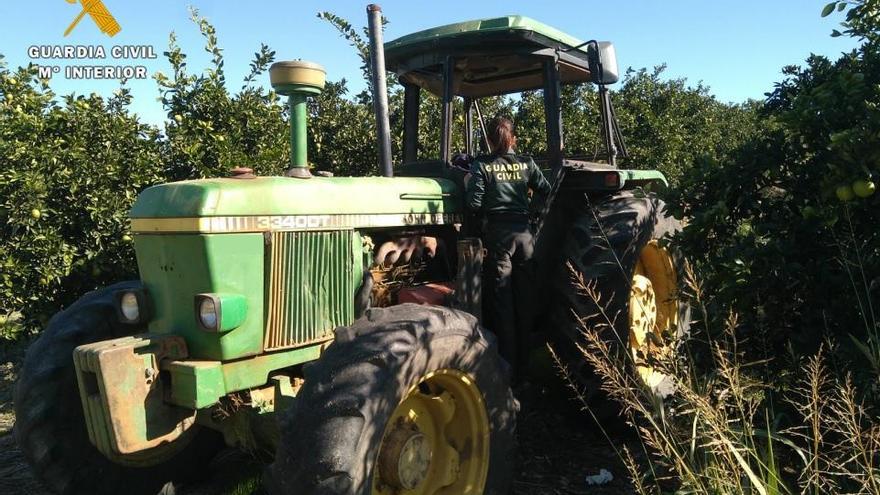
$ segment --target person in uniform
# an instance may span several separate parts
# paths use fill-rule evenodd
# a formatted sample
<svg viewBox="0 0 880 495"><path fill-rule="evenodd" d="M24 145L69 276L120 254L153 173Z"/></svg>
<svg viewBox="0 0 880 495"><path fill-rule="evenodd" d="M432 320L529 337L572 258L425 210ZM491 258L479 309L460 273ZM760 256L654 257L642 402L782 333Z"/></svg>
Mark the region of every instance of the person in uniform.
<svg viewBox="0 0 880 495"><path fill-rule="evenodd" d="M516 323L531 313L528 308L520 307L531 299L525 292L532 288L533 284L526 265L533 255L534 241L530 226L530 189L534 195L546 196L550 190L550 185L531 157L515 154L516 138L512 121L503 117L496 117L489 124L487 137L493 154L476 158L471 167L470 177L466 178L466 202L470 209L481 214L484 220L483 242L487 250L485 269L488 285L488 298L487 319L498 337L502 355L512 367L515 379L520 378L526 365L525 358L517 355L527 349L520 345L529 329Z"/></svg>

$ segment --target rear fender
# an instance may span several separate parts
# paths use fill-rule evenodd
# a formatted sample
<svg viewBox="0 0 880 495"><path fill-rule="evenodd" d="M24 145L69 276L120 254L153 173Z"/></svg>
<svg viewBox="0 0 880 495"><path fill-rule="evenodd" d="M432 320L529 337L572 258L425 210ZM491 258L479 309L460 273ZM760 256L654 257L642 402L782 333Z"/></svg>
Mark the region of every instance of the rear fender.
<svg viewBox="0 0 880 495"><path fill-rule="evenodd" d="M613 192L625 189L633 189L637 187L662 186L668 186L667 180L661 172L654 170L633 170L619 169L610 165L590 162L566 161L563 167L563 180L561 188L568 191L580 191L591 193Z"/></svg>

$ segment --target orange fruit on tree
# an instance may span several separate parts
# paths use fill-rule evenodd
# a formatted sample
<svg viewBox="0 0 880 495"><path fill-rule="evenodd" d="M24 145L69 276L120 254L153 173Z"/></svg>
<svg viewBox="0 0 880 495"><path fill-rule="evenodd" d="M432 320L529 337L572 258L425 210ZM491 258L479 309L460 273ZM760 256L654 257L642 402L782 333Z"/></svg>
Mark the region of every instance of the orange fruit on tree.
<svg viewBox="0 0 880 495"><path fill-rule="evenodd" d="M852 189L855 195L861 198L866 198L874 194L876 187L875 183L870 180L858 180L852 183Z"/></svg>
<svg viewBox="0 0 880 495"><path fill-rule="evenodd" d="M842 201L849 201L853 199L855 195L853 190L850 186L846 185L842 185L837 187L835 191L837 198Z"/></svg>

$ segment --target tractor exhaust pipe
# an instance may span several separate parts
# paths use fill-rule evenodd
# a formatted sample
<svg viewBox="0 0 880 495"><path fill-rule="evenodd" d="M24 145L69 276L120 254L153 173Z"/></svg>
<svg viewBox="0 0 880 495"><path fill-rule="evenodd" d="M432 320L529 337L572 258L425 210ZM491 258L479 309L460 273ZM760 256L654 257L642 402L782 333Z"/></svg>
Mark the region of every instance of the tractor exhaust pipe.
<svg viewBox="0 0 880 495"><path fill-rule="evenodd" d="M391 150L391 139L385 65L382 24L382 18L381 7L376 4L369 4L367 8L370 46L371 78L373 93L374 110L376 115L379 156L379 166L383 177L393 177Z"/></svg>

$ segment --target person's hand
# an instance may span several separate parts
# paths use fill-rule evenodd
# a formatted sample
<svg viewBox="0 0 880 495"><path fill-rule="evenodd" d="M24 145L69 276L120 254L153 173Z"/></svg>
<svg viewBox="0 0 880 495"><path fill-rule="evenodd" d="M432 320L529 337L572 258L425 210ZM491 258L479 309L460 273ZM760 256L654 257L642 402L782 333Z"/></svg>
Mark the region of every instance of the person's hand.
<svg viewBox="0 0 880 495"><path fill-rule="evenodd" d="M465 153L456 153L453 157L451 161L452 166L466 171L470 169L470 165L473 160L473 157Z"/></svg>

